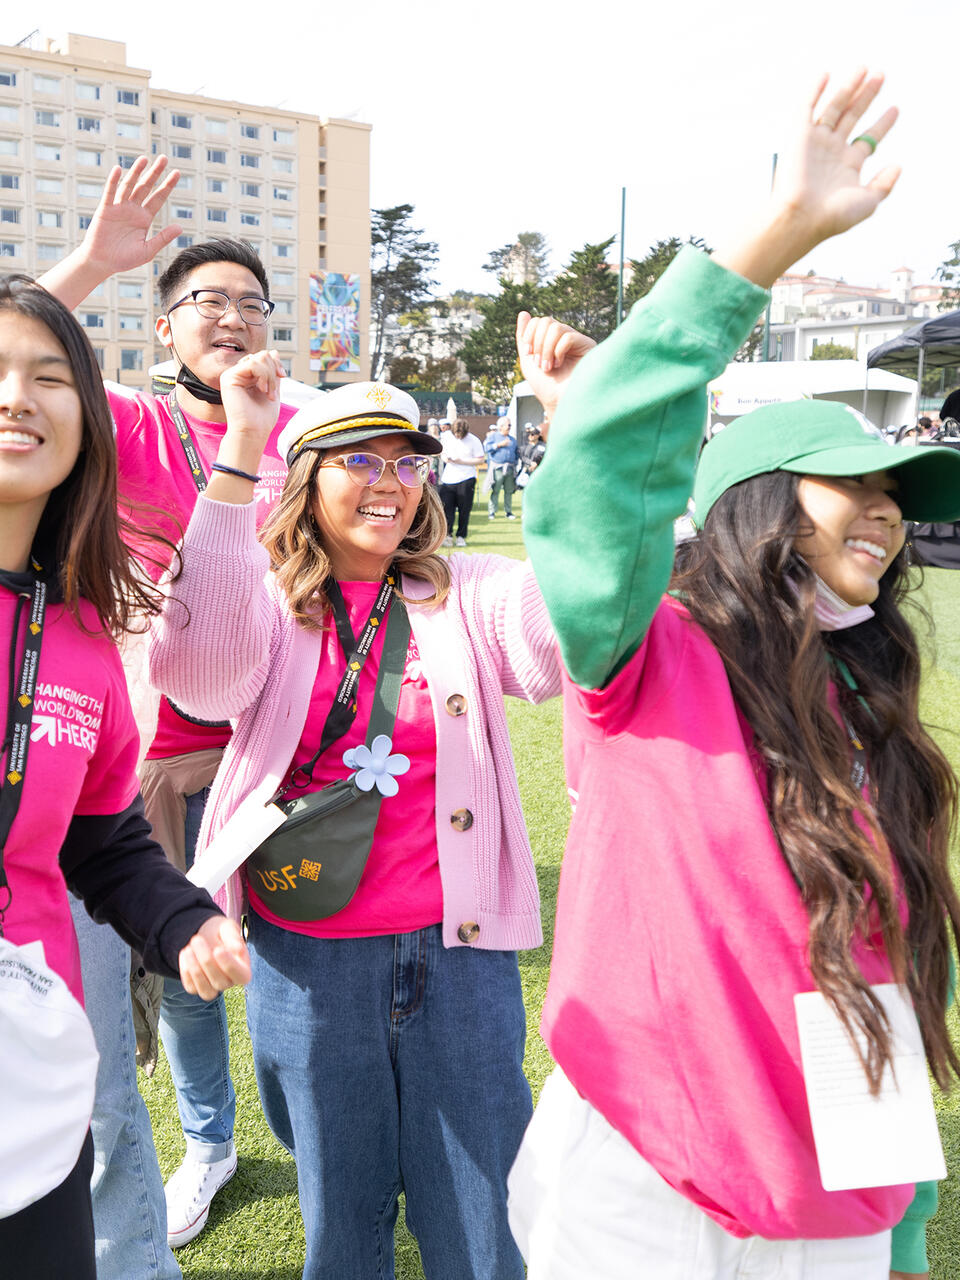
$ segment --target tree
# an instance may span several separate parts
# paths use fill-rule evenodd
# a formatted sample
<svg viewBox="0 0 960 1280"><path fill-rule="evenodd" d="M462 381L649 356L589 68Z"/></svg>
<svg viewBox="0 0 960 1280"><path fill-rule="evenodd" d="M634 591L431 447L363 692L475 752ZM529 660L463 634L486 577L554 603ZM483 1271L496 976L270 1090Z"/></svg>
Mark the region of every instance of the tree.
<svg viewBox="0 0 960 1280"><path fill-rule="evenodd" d="M600 342L612 332L616 324L617 273L610 269L605 257L615 238L611 237L605 241L594 244L588 243L573 253L569 263L543 291L542 305L559 320Z"/></svg>
<svg viewBox="0 0 960 1280"><path fill-rule="evenodd" d="M832 342L818 343L812 350L810 360L825 360L856 359L856 354L852 347Z"/></svg>
<svg viewBox="0 0 960 1280"><path fill-rule="evenodd" d="M495 274L498 280L507 278L511 283L539 285L544 282L547 274L548 246L545 238L540 232L521 232L514 243L493 251L488 256L488 261L482 269Z"/></svg>
<svg viewBox="0 0 960 1280"><path fill-rule="evenodd" d="M503 402L509 399L515 384L521 380L516 351L516 317L522 309L536 314L540 306L540 297L543 291L528 283L517 285L503 279L501 292L494 296L478 300L478 307L485 321L467 337L458 355L476 390L494 401Z"/></svg>
<svg viewBox="0 0 960 1280"><path fill-rule="evenodd" d="M385 360L384 343L385 324L390 316L411 311L428 299L435 282L428 273L437 261L438 251L436 243L420 239L424 230L413 227L410 220L415 208L408 203L390 208L372 211L371 236L372 255L371 270L371 326L373 341L371 360L371 378L380 377Z"/></svg>
<svg viewBox="0 0 960 1280"><path fill-rule="evenodd" d="M419 385L419 379L421 372L421 363L418 357L412 354L401 352L397 352L391 356L389 364L389 381L396 385Z"/></svg>
<svg viewBox="0 0 960 1280"><path fill-rule="evenodd" d="M960 307L960 239L949 246L952 253L936 270L936 278L942 281L946 287L940 301L938 311L950 311Z"/></svg>
<svg viewBox="0 0 960 1280"><path fill-rule="evenodd" d="M630 259L631 276L624 292L624 308L626 312L642 297L648 294L683 246L684 242L708 253L712 251L701 238L690 236L685 242L676 237L658 241L651 246L646 256L642 260Z"/></svg>

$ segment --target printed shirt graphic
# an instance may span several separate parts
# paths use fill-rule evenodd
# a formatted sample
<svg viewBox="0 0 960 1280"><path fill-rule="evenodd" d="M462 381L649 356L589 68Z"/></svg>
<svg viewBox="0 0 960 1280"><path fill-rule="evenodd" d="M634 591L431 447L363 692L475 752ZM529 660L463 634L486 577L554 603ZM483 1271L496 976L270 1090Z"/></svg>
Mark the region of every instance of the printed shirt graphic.
<svg viewBox="0 0 960 1280"><path fill-rule="evenodd" d="M65 885L58 863L59 852L73 815L118 814L132 802L139 790L135 774L138 742L119 656L111 639L103 635L85 635L61 605L50 605L46 613L22 799L4 851L4 862L13 897L5 919L5 934L11 942L22 944L39 938L43 943L48 964L64 978L73 994L82 1002L79 959ZM10 591L0 587L0 635L10 638L16 599ZM85 625L95 630L98 625L94 610L84 603L81 610ZM9 690L3 681L2 708L6 718Z"/></svg>
<svg viewBox="0 0 960 1280"><path fill-rule="evenodd" d="M117 432L119 506L122 515L129 517L137 529L153 529L178 544L191 516L199 493L165 398L145 394L127 395L108 387L108 397ZM170 708L168 701L162 698L156 735L147 758L159 759L225 745L231 731L191 725ZM261 479L255 490L257 525L261 525L281 494L288 470L276 447L281 430L296 410L294 405L281 404L277 425L269 438L259 470ZM209 479L211 463L215 461L226 426L207 422L183 413ZM133 552L144 559L145 570L156 581L167 562L166 548L134 535L127 537ZM150 558L164 561L160 566L149 563Z"/></svg>
<svg viewBox="0 0 960 1280"><path fill-rule="evenodd" d="M391 748L411 760L410 770L398 778L399 794L383 800L367 865L352 901L336 915L314 923L293 923L277 917L270 909L271 896L252 874L248 884L251 903L258 913L279 926L316 937L359 937L410 931L441 922L443 908L436 835L436 735L432 704L415 639L411 634ZM350 775L342 760L344 752L365 742L383 642L383 627L370 650L360 678L357 715L349 731L318 760L310 792ZM327 631L304 731L292 763L299 767L311 759L320 741L323 725L343 672L344 661L334 628ZM360 632L376 599L379 583L340 583L354 635ZM313 867L296 868L296 874L317 878Z"/></svg>

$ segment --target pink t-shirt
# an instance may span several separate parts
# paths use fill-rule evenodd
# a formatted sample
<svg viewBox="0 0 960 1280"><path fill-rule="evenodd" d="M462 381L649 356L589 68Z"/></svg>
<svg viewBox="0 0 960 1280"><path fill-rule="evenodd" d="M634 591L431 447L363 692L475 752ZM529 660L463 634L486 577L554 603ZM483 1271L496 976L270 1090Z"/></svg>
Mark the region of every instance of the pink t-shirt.
<svg viewBox="0 0 960 1280"><path fill-rule="evenodd" d="M142 393L128 395L108 387L108 397L116 426L119 503L121 514L131 517L136 528L156 530L178 544L193 511L198 491L166 399ZM226 745L230 730L192 725L177 714L164 697L161 701L157 733L147 755L152 760ZM281 404L277 424L268 441L259 470L261 479L254 492L258 527L279 499L288 471L276 448L280 432L296 410L294 406ZM209 481L211 463L215 461L226 426L184 414ZM133 535L127 537L131 547L144 561L146 570L155 581L169 560L164 547ZM149 563L150 558L162 560L161 566Z"/></svg>
<svg viewBox="0 0 960 1280"><path fill-rule="evenodd" d="M73 815L119 814L132 803L139 789L135 771L139 743L120 660L114 642L104 635L85 635L62 605L48 605L44 624L27 763L20 805L4 850L4 863L13 897L4 922L6 938L17 945L41 939L48 964L63 978L76 998L83 1002L78 949L64 881L57 858ZM9 643L15 611L15 595L0 585L0 635ZM94 610L84 602L81 607L84 624L94 630L100 627ZM2 710L6 724L8 690L6 678L2 679Z"/></svg>
<svg viewBox="0 0 960 1280"><path fill-rule="evenodd" d="M543 1038L573 1084L667 1181L735 1236L759 1235L774 1239L832 1238L877 1233L899 1222L914 1192L911 1185L826 1193L820 1182L801 1067L793 996L817 988L807 963L808 915L770 826L751 736L736 706L720 656L679 604L668 597L659 605L643 645L605 689L592 691L565 685L565 757L570 789L578 797L560 881L555 945L543 1018ZM892 974L877 934L855 945L853 953L868 983L889 982Z"/></svg>
<svg viewBox="0 0 960 1280"><path fill-rule="evenodd" d="M383 798L368 863L353 899L343 910L324 920L311 923L288 922L271 913L268 898L260 896L255 874L247 881L251 906L268 921L293 931L316 937L360 937L406 932L438 923L444 915L437 847L435 807L436 734L431 701L415 640L411 635L392 742L394 752L405 754L412 762L408 772L398 777L399 794ZM358 694L358 711L350 730L321 756L313 773L313 791L350 774L342 759L344 751L365 742L385 629L381 626L362 669ZM305 728L291 767L301 766L311 759L319 744L324 723L343 672L345 660L333 625L325 632L317 679L313 688ZM379 582L343 582L341 586L354 635L359 636L379 592Z"/></svg>

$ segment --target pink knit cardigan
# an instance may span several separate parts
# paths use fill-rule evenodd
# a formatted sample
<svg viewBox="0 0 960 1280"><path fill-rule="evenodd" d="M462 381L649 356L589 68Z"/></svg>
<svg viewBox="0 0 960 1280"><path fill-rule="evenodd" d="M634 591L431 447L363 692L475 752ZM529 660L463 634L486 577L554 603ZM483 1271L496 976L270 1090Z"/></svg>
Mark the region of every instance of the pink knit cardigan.
<svg viewBox="0 0 960 1280"><path fill-rule="evenodd" d="M437 741L436 835L443 895L444 945L504 949L535 948L542 940L536 875L523 819L504 711L503 693L538 702L560 693L557 645L530 564L493 556L450 556L451 590L442 608L415 604L430 594L429 585L404 577L402 585L433 707ZM150 641L151 681L188 712L204 719L236 720L203 820L197 857L250 792L267 801L285 778L304 727L311 693L317 675L322 637L297 625L269 567L267 552L255 541L254 506L225 505L200 496L183 542L183 568ZM218 896L220 906L236 919L245 907L241 877L235 874ZM455 693L466 700L466 714L454 715L446 707ZM468 810L473 820L465 831L462 810Z"/></svg>

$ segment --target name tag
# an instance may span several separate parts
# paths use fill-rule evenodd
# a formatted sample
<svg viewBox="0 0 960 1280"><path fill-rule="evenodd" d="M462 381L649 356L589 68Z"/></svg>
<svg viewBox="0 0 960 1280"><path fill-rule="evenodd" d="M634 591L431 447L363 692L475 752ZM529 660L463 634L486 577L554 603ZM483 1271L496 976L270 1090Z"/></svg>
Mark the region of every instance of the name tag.
<svg viewBox="0 0 960 1280"><path fill-rule="evenodd" d="M886 1067L878 1095L871 1096L868 1081L851 1039L836 1013L819 991L794 996L803 1072L822 1185L827 1192L944 1179L946 1170L935 1114L919 1026L906 991L894 983L872 987L889 1017L893 1054L893 1071Z"/></svg>
<svg viewBox="0 0 960 1280"><path fill-rule="evenodd" d="M245 862L249 855L286 821L286 814L275 804L264 805L262 799L251 794L241 803L228 821L209 844L187 875L191 882L213 894L219 890L230 876Z"/></svg>

